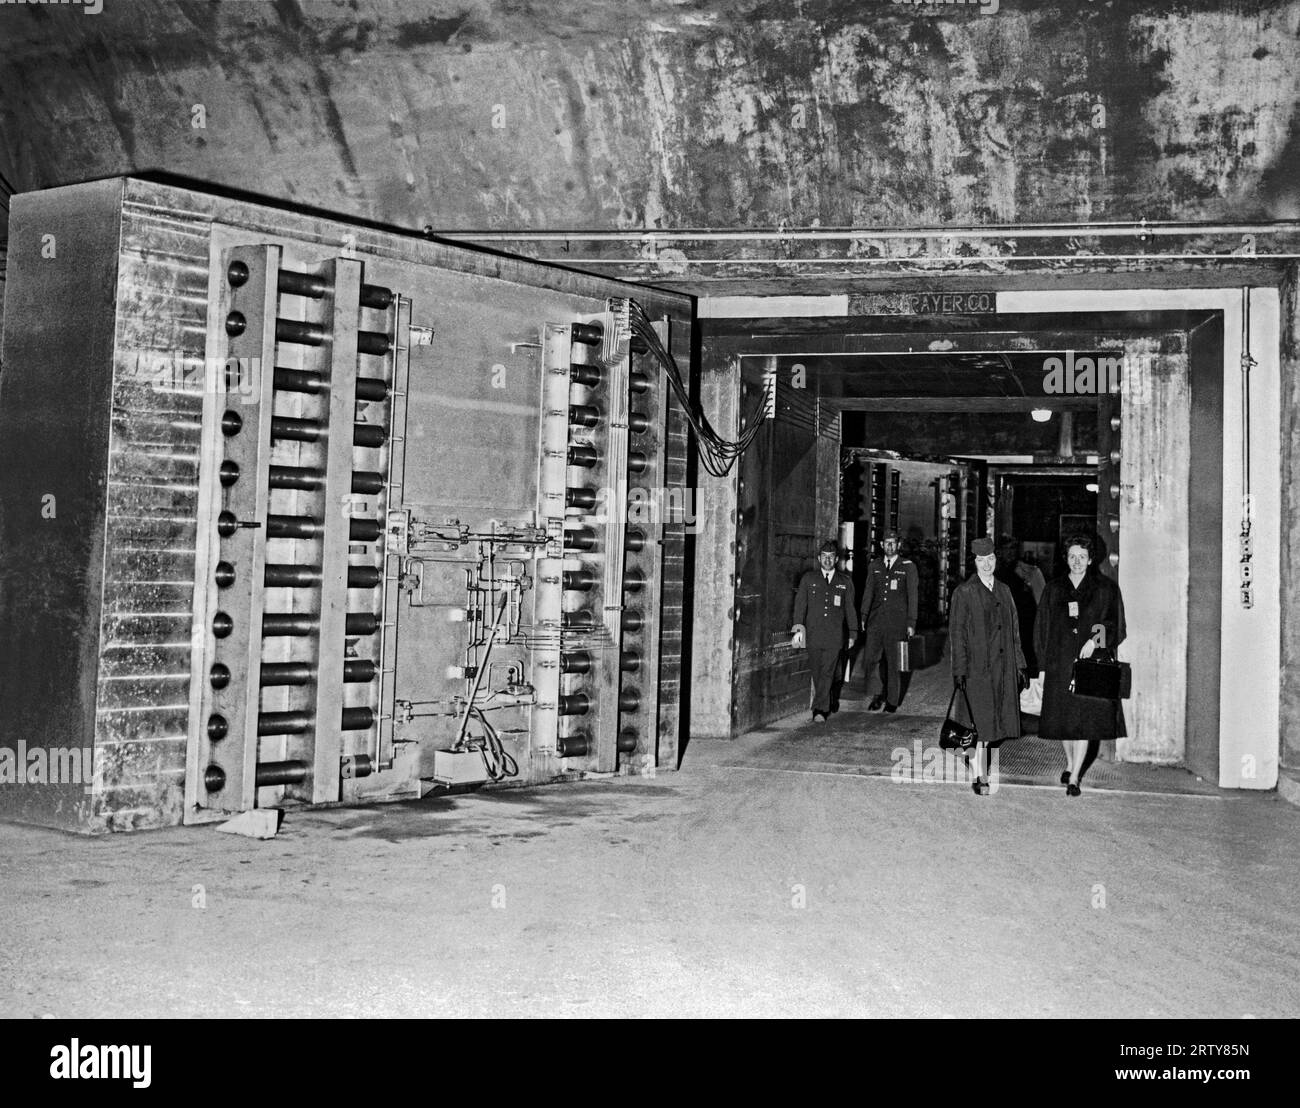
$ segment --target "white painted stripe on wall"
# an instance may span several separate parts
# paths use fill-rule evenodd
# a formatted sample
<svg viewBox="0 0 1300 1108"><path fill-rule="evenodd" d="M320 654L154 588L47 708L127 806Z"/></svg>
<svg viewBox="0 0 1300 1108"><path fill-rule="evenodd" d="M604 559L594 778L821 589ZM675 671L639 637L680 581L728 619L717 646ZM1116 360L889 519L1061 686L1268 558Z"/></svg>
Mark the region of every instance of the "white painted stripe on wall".
<svg viewBox="0 0 1300 1108"><path fill-rule="evenodd" d="M1251 472L1256 508L1253 526L1254 608L1243 609L1238 598L1239 546L1242 489L1240 375L1242 300L1240 288L1167 290L1014 291L997 293L997 311L1011 313L1139 311L1144 310L1219 310L1224 313L1223 496L1221 650L1219 741L1220 787L1267 790L1277 787L1280 740L1281 452L1280 305L1276 288L1252 290L1251 351L1258 364L1251 372L1252 442Z"/></svg>
<svg viewBox="0 0 1300 1108"><path fill-rule="evenodd" d="M1225 371L1223 411L1224 467L1222 642L1220 738L1220 783L1221 787L1269 789L1277 787L1280 745L1281 561L1281 444L1280 303L1277 289L1252 290L1250 330L1251 356L1259 363L1250 371L1251 485L1257 504L1252 526L1254 607L1245 610L1239 600L1242 468L1241 295L1238 289L1231 294L1232 309L1225 317Z"/></svg>
<svg viewBox="0 0 1300 1108"><path fill-rule="evenodd" d="M697 314L700 319L741 318L819 317L847 316L850 297L846 294L825 296L735 296L703 297L698 300Z"/></svg>

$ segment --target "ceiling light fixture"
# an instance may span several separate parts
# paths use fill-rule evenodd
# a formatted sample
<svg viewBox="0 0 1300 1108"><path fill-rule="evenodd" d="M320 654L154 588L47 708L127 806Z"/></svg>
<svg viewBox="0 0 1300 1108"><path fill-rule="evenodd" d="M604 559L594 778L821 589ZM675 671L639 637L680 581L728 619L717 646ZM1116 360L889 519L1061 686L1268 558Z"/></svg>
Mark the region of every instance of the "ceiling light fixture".
<svg viewBox="0 0 1300 1108"><path fill-rule="evenodd" d="M1036 422L1042 423L1050 421L1052 417L1052 411L1048 409L1033 409L1030 413L1032 419Z"/></svg>

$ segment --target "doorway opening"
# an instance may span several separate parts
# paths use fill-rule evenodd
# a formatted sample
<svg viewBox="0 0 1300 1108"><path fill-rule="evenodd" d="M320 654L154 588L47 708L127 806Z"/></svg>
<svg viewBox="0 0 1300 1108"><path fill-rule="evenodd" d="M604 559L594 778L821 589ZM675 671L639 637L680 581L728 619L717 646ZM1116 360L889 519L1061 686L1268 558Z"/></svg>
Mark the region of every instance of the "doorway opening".
<svg viewBox="0 0 1300 1108"><path fill-rule="evenodd" d="M1131 732L1116 748L1119 761L1183 765L1212 780L1218 778L1220 698L1224 686L1220 640L1233 584L1223 551L1233 429L1227 421L1230 305L1190 305L1169 294L1158 311L1129 311L1108 301L1094 311L1031 307L1023 312L960 317L718 318L704 335L703 382L732 373L740 413L768 391L767 431L739 466L733 529L718 532L717 584L711 562L697 561L697 593L713 589L735 603L715 632L696 622L696 648L719 663L700 683L729 672L731 680L716 696L696 697L717 718L725 706L723 733L736 735L807 710L807 678L789 645L788 602L817 542L852 523L855 564L875 551L895 489L875 489L885 511L843 507L864 496L862 462L877 464L888 481L891 469L919 467L915 482L899 478L898 511L906 518L910 483L926 492L920 542L938 542L944 504L935 481L947 480L952 515L945 568L931 574L931 619L940 623L945 594L968 573L969 540L979 535L1011 534L1025 542L1022 555L1050 577L1064 530L1087 520L1106 552L1100 570L1120 582L1131 617L1126 655L1145 683L1125 709ZM1118 378L1093 376L1091 390L1050 375L1060 365L1093 370L1104 355L1122 368ZM857 491L845 489L856 463ZM1277 335L1260 315L1260 334Z"/></svg>

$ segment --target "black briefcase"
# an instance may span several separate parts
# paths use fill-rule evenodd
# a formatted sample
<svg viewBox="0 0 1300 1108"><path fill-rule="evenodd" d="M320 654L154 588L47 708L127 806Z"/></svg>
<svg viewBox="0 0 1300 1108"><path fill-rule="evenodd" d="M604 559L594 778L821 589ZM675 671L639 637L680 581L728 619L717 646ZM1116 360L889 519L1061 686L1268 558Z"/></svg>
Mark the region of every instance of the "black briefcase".
<svg viewBox="0 0 1300 1108"><path fill-rule="evenodd" d="M944 632L933 630L912 636L909 642L909 659L913 671L929 668L939 662L943 651Z"/></svg>
<svg viewBox="0 0 1300 1108"><path fill-rule="evenodd" d="M1094 657L1087 659L1078 659L1073 663L1072 674L1069 690L1074 695L1112 700L1129 699L1131 691L1131 668L1129 664L1112 659Z"/></svg>

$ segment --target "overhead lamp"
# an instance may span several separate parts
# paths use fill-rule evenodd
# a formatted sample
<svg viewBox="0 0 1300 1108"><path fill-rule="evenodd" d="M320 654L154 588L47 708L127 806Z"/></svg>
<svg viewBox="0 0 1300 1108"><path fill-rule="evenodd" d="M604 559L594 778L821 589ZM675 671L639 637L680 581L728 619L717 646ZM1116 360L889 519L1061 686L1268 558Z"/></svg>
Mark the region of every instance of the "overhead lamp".
<svg viewBox="0 0 1300 1108"><path fill-rule="evenodd" d="M1085 488L1088 493L1096 493L1099 491L1099 487L1096 482L1086 483Z"/></svg>
<svg viewBox="0 0 1300 1108"><path fill-rule="evenodd" d="M1036 422L1042 423L1050 421L1052 415L1052 411L1048 409L1033 409L1030 413L1032 419Z"/></svg>

